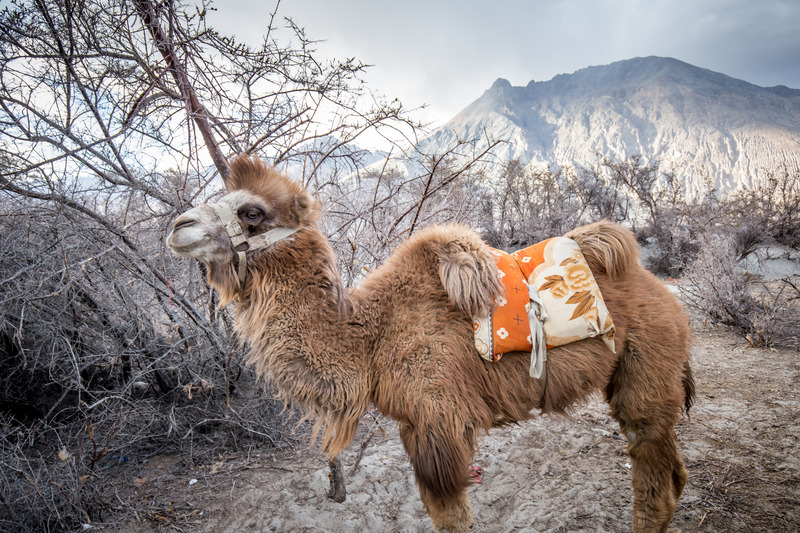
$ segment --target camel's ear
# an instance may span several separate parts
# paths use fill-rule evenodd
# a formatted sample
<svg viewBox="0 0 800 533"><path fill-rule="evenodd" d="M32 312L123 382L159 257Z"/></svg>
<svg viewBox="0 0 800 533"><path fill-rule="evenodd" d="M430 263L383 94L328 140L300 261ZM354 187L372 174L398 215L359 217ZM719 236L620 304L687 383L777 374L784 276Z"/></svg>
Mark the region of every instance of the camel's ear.
<svg viewBox="0 0 800 533"><path fill-rule="evenodd" d="M243 162L244 156L237 156L227 162L227 168L220 172L220 176L227 192L231 192L235 188L234 181L232 174L234 172L239 172L245 161Z"/></svg>
<svg viewBox="0 0 800 533"><path fill-rule="evenodd" d="M232 192L235 188L232 183L232 180L228 177L223 177L223 183L225 187L225 192L228 193Z"/></svg>
<svg viewBox="0 0 800 533"><path fill-rule="evenodd" d="M293 201L292 210L299 224L306 224L311 223L317 218L320 207L318 201L309 195L309 194L306 190L302 190L295 195Z"/></svg>

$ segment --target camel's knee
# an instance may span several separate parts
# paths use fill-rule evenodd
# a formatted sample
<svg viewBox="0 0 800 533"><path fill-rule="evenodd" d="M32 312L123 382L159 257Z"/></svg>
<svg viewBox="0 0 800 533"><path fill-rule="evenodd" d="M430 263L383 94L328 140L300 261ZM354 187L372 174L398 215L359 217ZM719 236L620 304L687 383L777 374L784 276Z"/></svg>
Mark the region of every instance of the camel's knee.
<svg viewBox="0 0 800 533"><path fill-rule="evenodd" d="M660 435L656 438L652 438L645 429L627 426L622 428L628 442L628 453L640 476L649 483L661 486L666 482L670 482L682 489L688 478L688 474L676 444L674 432L670 431L667 435Z"/></svg>
<svg viewBox="0 0 800 533"><path fill-rule="evenodd" d="M435 529L440 532L457 533L464 533L468 532L473 520L468 494L464 491L452 499L444 500L433 497L420 486L420 495L425 509L430 517Z"/></svg>
<svg viewBox="0 0 800 533"><path fill-rule="evenodd" d="M637 440L640 440L640 426L636 423L624 413L621 413L616 416L620 427L620 433L625 436L628 442L629 448L637 443Z"/></svg>

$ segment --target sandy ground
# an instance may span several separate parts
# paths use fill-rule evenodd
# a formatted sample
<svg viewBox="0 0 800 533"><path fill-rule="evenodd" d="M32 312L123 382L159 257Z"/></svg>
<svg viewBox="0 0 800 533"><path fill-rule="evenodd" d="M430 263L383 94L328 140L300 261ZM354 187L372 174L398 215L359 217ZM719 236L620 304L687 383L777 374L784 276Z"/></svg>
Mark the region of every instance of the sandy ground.
<svg viewBox="0 0 800 533"><path fill-rule="evenodd" d="M127 486L115 487L122 503L137 511L126 526L105 529L125 533L157 531L228 532L429 532L434 530L419 500L410 466L391 420L366 416L355 440L342 456L347 476L347 499L341 504L328 499L329 473L326 461L313 450L297 449L277 457L265 453L222 457L213 463L186 468L178 458L166 457L131 466L119 481ZM679 446L691 475L671 526L682 532L800 532L800 353L796 350L755 349L724 329L706 328L697 319L693 363L699 396L690 416L678 425ZM510 429L498 430L483 438L474 462L484 469L482 480L469 488L477 532L609 532L630 531L632 522L630 474L625 442L615 432L617 427L600 398L593 398L568 418L544 416ZM353 472L362 444L369 439L357 468Z"/></svg>

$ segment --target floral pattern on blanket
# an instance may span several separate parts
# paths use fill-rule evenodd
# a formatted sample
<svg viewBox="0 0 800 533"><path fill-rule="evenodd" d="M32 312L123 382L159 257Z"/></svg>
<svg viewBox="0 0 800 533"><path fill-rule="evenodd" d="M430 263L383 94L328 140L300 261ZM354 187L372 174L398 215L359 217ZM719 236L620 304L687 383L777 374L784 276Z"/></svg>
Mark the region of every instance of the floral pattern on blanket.
<svg viewBox="0 0 800 533"><path fill-rule="evenodd" d="M492 316L474 318L475 344L481 356L490 361L498 361L504 352L532 350L530 321L521 322L518 318L530 316L531 299L537 296L547 314L543 326L547 347L549 348L600 335L609 348L614 351L614 326L595 279L577 243L564 237L556 237L510 254L492 249L505 289L505 296L496 300ZM525 291L520 290L520 283L525 284ZM532 297L528 297L527 292L531 289ZM511 308L511 295L515 299Z"/></svg>

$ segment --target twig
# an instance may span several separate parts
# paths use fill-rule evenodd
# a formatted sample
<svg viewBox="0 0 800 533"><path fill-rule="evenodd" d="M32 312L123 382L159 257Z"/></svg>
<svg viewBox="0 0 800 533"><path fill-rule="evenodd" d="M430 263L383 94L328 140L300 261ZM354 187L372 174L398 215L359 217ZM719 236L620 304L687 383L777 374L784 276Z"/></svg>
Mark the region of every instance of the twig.
<svg viewBox="0 0 800 533"><path fill-rule="evenodd" d="M356 461L351 469L349 474L351 477L357 472L360 462L363 457L366 448L368 444L372 438L375 432L374 428L370 434L369 434L368 438L363 441L360 448Z"/></svg>
<svg viewBox="0 0 800 533"><path fill-rule="evenodd" d="M350 476L354 475L358 468L360 462L364 455L365 449L377 430L380 430L385 439L387 436L378 418L375 414L373 409L369 408L368 413L372 418L374 422L374 426L369 435L361 445L359 453L354 465L351 469Z"/></svg>

